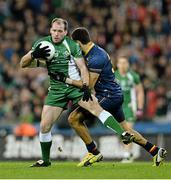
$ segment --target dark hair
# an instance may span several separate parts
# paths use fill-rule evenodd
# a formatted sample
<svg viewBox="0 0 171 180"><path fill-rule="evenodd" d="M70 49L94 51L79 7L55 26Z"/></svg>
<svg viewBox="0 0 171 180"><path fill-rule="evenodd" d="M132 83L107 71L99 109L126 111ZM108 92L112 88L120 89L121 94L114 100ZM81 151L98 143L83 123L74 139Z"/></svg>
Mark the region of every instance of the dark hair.
<svg viewBox="0 0 171 180"><path fill-rule="evenodd" d="M59 18L54 18L51 22L51 27L53 23L56 22L63 23L64 25L64 30L67 31L68 31L68 23L65 19Z"/></svg>
<svg viewBox="0 0 171 180"><path fill-rule="evenodd" d="M78 28L77 28L74 30L73 31L71 34L71 36L73 40L77 40L81 42L82 44L86 44L91 41L91 40L88 30L84 27L80 27Z"/></svg>

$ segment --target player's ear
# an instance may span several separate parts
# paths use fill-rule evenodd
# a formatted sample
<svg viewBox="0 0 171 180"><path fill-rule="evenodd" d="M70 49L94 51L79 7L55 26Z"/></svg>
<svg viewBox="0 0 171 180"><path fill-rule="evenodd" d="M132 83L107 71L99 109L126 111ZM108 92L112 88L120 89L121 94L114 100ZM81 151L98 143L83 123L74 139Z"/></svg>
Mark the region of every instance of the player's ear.
<svg viewBox="0 0 171 180"><path fill-rule="evenodd" d="M65 37L68 33L68 31L65 31L64 33Z"/></svg>
<svg viewBox="0 0 171 180"><path fill-rule="evenodd" d="M52 29L51 27L49 32L50 32L51 35L52 33Z"/></svg>

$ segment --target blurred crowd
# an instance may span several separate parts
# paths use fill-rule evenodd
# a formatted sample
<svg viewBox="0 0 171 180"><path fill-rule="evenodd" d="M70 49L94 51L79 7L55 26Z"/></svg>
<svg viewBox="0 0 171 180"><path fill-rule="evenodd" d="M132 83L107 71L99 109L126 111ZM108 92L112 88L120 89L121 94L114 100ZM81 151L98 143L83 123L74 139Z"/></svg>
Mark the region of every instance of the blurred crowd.
<svg viewBox="0 0 171 180"><path fill-rule="evenodd" d="M92 36L92 40L108 51L114 64L117 53L120 52L129 56L131 67L139 73L145 90L144 120L152 120L158 117L161 119L171 118L171 26L171 0L77 0L0 0L0 124L8 124L22 122L39 122L44 99L46 95L48 86L48 78L46 70L41 68L31 69L21 69L19 65L20 59L23 55L31 49L33 41L42 36L48 35L51 20L55 17L61 17L68 20L70 33L75 27L84 26L88 28Z"/></svg>

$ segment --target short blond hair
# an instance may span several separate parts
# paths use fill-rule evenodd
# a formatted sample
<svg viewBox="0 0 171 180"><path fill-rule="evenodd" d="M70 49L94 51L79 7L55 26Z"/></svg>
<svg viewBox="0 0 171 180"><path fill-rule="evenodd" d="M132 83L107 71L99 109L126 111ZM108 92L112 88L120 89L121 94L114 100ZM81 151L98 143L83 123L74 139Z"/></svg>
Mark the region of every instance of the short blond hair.
<svg viewBox="0 0 171 180"><path fill-rule="evenodd" d="M64 30L67 31L68 29L68 23L65 19L59 18L55 17L57 18L54 18L51 22L51 26L52 26L54 22L63 23L64 25Z"/></svg>

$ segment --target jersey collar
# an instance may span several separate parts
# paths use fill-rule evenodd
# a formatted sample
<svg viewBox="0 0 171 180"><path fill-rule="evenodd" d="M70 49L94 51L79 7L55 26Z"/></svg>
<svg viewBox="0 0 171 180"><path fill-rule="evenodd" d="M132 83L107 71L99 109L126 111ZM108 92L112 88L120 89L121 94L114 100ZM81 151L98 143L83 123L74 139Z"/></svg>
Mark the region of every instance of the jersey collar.
<svg viewBox="0 0 171 180"><path fill-rule="evenodd" d="M84 55L86 56L93 47L95 44L93 42L89 42L86 46L86 51L85 49Z"/></svg>

